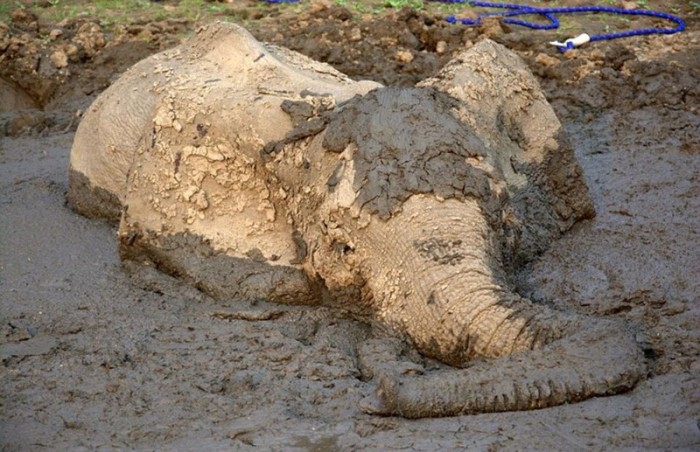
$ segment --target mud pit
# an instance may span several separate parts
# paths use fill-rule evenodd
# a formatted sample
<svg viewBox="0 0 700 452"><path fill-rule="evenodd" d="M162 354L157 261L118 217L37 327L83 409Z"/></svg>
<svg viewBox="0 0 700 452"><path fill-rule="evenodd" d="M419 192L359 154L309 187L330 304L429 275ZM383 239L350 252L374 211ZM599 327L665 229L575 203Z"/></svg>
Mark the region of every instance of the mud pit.
<svg viewBox="0 0 700 452"><path fill-rule="evenodd" d="M412 448L575 449L629 447L692 449L700 444L700 390L698 275L700 268L698 173L700 169L699 75L697 15L689 14L689 31L679 36L636 39L587 47L565 57L539 44L540 33L448 27L431 17L404 11L353 21L343 9L316 7L288 26L285 13L258 21L256 34L331 63L357 78L370 77L384 83L410 84L434 73L453 50L487 35L517 50L530 65L572 137L598 212L597 218L575 229L520 275L521 292L582 313L624 318L642 330L651 371L648 379L628 394L538 411L410 421L361 415L356 403L373 389L359 378L356 348L371 346L380 333L343 315L318 308L293 308L265 303L218 302L156 271L143 271L133 280L121 269L111 226L75 215L63 205L76 110L85 108L96 94L137 58L176 42L172 28L147 45L128 37L105 34L105 45L92 58L88 54L48 77L44 94L29 91L32 71L21 73L21 66L42 53L41 31L50 32L53 24L23 31L21 23L14 23L3 37L34 44L38 52L4 54L0 72L45 109L4 112L0 121L9 135L0 144L0 315L2 372L0 441L7 449L27 450L110 447L133 448L266 448L306 450ZM406 357L435 372L439 366L406 349ZM342 37L355 35L359 27L362 40L346 42ZM413 56L397 55L396 42Z"/></svg>

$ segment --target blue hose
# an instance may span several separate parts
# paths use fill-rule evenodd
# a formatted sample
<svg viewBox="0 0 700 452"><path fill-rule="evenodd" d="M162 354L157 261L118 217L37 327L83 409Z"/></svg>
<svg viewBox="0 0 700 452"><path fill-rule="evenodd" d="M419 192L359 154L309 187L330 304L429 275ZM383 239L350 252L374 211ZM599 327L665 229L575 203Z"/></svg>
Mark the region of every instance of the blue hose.
<svg viewBox="0 0 700 452"><path fill-rule="evenodd" d="M496 12L480 14L476 19L459 19L454 16L449 16L445 19L451 23L461 23L465 25L479 25L482 19L488 17L505 17L504 23L518 25L537 30L550 30L559 28L559 21L553 14L602 13L625 15L645 16L669 20L677 25L673 28L649 28L633 30L623 32L609 33L594 35L582 35L583 39L577 42L577 38L567 40L563 43L553 42L562 52L572 49L580 43L615 39L636 36L656 34L672 34L684 31L686 26L684 21L680 17L670 14L657 11L634 9L629 10L621 8L600 6L586 6L542 8L527 5L511 4L465 0L428 0L440 3L457 4L468 4L472 6L507 9L509 11ZM549 20L549 23L541 24L530 22L525 20L512 18L513 16L526 15L533 14L542 16Z"/></svg>
<svg viewBox="0 0 700 452"><path fill-rule="evenodd" d="M522 26L536 30L548 30L557 29L560 24L555 14L602 13L653 17L670 21L677 25L673 28L646 28L621 32L592 35L583 34L576 38L569 39L563 42L552 42L562 53L586 42L591 42L654 34L672 34L684 31L686 26L684 21L680 17L670 14L657 11L634 9L629 10L615 7L595 6L585 6L542 8L526 5L464 0L426 0L438 3L453 4L467 4L471 6L504 9L504 11L485 13L478 15L476 19L458 18L451 16L445 17L449 23L459 23L470 26L480 24L483 18L492 17L504 17L503 23ZM535 23L514 17L521 15L538 15L547 19L549 23ZM268 3L294 3L300 0L262 0Z"/></svg>

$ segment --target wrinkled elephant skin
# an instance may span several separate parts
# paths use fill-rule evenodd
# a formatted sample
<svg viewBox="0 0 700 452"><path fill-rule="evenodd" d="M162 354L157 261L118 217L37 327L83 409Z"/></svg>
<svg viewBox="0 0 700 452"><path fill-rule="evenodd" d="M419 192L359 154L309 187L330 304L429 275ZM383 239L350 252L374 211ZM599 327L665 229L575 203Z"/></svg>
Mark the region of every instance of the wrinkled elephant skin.
<svg viewBox="0 0 700 452"><path fill-rule="evenodd" d="M72 151L68 200L76 212L118 221L121 258L152 263L216 296L334 305L381 323L412 342L422 354L465 369L405 377L389 365L374 368L378 391L361 406L370 413L416 417L540 408L628 390L644 375L644 359L632 333L620 321L567 314L523 298L512 291L509 274L539 254L577 222L595 215L582 175L561 126L535 80L515 54L487 40L462 53L434 77L413 88L384 87L371 82L354 82L331 68L284 49L259 43L239 26L213 23L184 45L139 62L98 98L80 125Z"/></svg>

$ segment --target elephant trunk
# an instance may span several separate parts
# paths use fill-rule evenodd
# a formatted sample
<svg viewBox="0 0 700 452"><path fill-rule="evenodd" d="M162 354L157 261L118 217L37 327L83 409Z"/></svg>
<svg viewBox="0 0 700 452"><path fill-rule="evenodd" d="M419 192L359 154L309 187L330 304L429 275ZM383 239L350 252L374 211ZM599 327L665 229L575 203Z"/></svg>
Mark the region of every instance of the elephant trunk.
<svg viewBox="0 0 700 452"><path fill-rule="evenodd" d="M632 389L645 373L643 356L634 338L622 322L598 318L595 322L581 318L567 336L541 349L476 363L467 369L420 376L398 376L386 373L379 376L379 386L375 395L363 401L360 407L368 413L416 418L535 409L576 402L597 396L611 395Z"/></svg>
<svg viewBox="0 0 700 452"><path fill-rule="evenodd" d="M489 224L475 199L437 201L430 195L414 195L403 204L402 211L387 221L373 221L362 233L367 257L363 271L373 297L372 302L381 321L408 335L422 353L459 367L476 357L494 358L541 347L562 335L568 321L542 306L535 305L506 289L498 252Z"/></svg>
<svg viewBox="0 0 700 452"><path fill-rule="evenodd" d="M377 398L364 407L368 412L416 417L539 408L630 389L643 375L643 360L633 335L617 322L563 314L518 296L506 288L494 235L477 201L472 199L436 201L431 195L415 195L405 202L400 212L387 221L374 221L362 231L362 243L367 246L364 272L379 320L406 334L422 353L456 366L464 366L477 357L498 358L487 362L478 361L467 369L437 376L406 377L388 374L381 377Z"/></svg>

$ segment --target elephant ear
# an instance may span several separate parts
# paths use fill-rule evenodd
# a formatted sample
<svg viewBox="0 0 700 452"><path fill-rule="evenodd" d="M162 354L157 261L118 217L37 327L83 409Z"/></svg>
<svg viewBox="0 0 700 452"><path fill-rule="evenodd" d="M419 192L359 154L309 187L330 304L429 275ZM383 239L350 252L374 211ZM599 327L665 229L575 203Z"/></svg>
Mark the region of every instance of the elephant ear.
<svg viewBox="0 0 700 452"><path fill-rule="evenodd" d="M565 131L545 97L538 83L523 61L514 53L504 47L489 40L485 40L456 57L434 77L421 82L418 86L435 88L459 100L458 116L484 140L491 163L502 172L507 186L509 204L503 208L501 221L493 226L501 238L506 264L517 266L535 257L548 248L550 244L579 221L594 217L595 211L583 175Z"/></svg>

